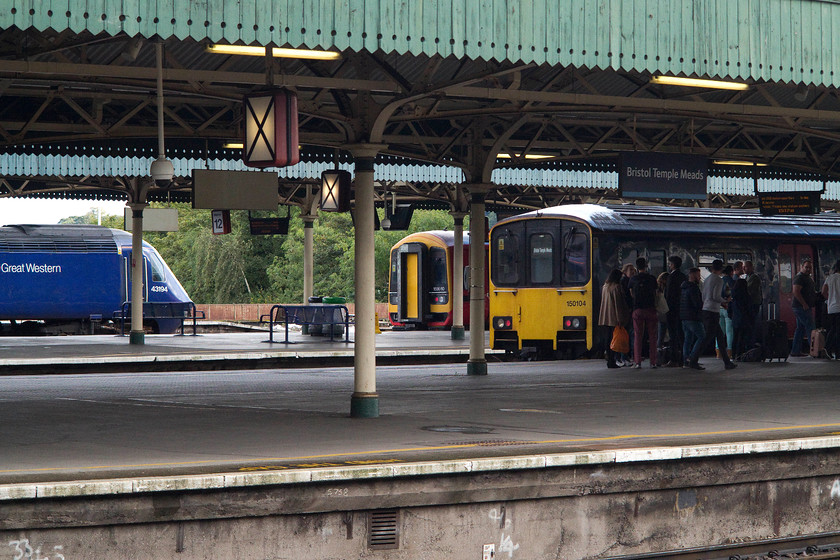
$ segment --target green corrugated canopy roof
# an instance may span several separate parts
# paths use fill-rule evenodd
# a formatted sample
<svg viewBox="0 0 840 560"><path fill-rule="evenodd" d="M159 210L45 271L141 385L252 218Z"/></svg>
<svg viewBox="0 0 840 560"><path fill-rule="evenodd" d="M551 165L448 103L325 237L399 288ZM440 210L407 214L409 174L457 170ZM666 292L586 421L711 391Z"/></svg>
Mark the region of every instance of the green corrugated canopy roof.
<svg viewBox="0 0 840 560"><path fill-rule="evenodd" d="M516 61L729 78L836 85L840 71L840 2L836 0L321 0L13 0L0 9L0 28L12 27L100 33L203 39L222 42L362 51L361 50Z"/></svg>

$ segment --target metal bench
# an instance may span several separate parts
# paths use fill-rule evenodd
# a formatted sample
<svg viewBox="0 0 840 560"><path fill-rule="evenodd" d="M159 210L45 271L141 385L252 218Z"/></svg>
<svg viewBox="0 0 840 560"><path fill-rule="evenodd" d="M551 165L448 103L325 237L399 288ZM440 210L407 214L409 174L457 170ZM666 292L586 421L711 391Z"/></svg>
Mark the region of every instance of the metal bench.
<svg viewBox="0 0 840 560"><path fill-rule="evenodd" d="M284 344L295 344L289 341L289 324L306 325L316 325L329 326L330 336L330 341L334 341L333 325L344 325L344 342L350 343L349 334L350 315L346 305L317 303L313 304L303 304L273 305L268 316L270 337L269 342L273 343L274 325L282 322L285 326L285 335ZM261 318L261 322L265 322L265 314Z"/></svg>

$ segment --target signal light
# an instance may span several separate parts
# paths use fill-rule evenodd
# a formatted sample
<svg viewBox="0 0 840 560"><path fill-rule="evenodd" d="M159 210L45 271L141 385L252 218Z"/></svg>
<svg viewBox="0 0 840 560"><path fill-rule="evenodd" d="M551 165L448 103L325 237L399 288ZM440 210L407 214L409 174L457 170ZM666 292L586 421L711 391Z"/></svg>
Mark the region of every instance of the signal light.
<svg viewBox="0 0 840 560"><path fill-rule="evenodd" d="M567 316L563 318L563 322L564 330L586 330L586 317L578 316Z"/></svg>
<svg viewBox="0 0 840 560"><path fill-rule="evenodd" d="M494 329L499 330L508 330L512 328L512 317L508 316L501 316L499 317L493 317L493 323Z"/></svg>

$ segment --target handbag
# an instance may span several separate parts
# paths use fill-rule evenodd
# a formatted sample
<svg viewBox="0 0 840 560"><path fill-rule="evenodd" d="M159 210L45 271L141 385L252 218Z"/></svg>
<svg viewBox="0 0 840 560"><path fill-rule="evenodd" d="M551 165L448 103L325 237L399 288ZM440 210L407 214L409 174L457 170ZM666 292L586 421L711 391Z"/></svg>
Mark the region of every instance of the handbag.
<svg viewBox="0 0 840 560"><path fill-rule="evenodd" d="M663 293L657 290L655 298L655 307L660 321L664 320L669 310L669 307L666 299Z"/></svg>
<svg viewBox="0 0 840 560"><path fill-rule="evenodd" d="M629 335L626 329L623 326L619 325L614 327L613 336L610 345L611 350L618 353L628 353L630 349L629 342Z"/></svg>

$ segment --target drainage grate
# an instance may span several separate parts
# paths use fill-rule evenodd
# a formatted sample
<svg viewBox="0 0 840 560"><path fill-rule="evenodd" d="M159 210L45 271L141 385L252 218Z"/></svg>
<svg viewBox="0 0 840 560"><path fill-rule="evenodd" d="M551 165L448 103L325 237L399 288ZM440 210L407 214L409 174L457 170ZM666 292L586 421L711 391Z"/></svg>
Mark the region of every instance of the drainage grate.
<svg viewBox="0 0 840 560"><path fill-rule="evenodd" d="M369 512L369 535L368 544L369 548L381 550L386 549L399 549L399 510L395 509L379 510Z"/></svg>

